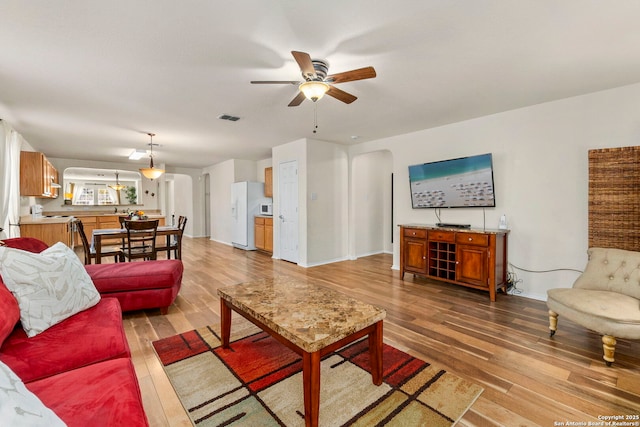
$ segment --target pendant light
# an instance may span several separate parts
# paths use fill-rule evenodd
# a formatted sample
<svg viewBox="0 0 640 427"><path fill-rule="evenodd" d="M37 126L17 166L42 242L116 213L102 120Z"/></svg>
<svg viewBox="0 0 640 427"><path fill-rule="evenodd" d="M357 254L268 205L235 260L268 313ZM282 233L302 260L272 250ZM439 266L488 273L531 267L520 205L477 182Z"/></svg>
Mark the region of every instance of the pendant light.
<svg viewBox="0 0 640 427"><path fill-rule="evenodd" d="M109 185L109 189L110 188L116 191L120 191L127 187L126 186L122 184L119 183L119 172L117 171L115 172L116 180L116 184L114 185Z"/></svg>
<svg viewBox="0 0 640 427"><path fill-rule="evenodd" d="M151 146L150 155L150 166L147 168L140 168L140 172L147 178L151 180L159 178L165 171L164 169L155 168L153 158L153 142L152 138L156 135L152 133L147 133L150 137L151 141L149 145Z"/></svg>

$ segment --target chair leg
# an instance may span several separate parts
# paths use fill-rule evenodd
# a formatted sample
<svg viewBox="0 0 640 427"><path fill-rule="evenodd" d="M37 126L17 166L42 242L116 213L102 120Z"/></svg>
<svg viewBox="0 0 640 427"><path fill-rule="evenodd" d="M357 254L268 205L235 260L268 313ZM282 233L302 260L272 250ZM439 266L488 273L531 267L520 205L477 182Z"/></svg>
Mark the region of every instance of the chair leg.
<svg viewBox="0 0 640 427"><path fill-rule="evenodd" d="M615 346L617 342L614 336L607 335L602 336L603 347L604 353L603 358L608 366L611 366L614 361Z"/></svg>
<svg viewBox="0 0 640 427"><path fill-rule="evenodd" d="M549 317L549 321L550 337L553 337L556 332L557 328L557 324L558 314L551 310L548 311Z"/></svg>

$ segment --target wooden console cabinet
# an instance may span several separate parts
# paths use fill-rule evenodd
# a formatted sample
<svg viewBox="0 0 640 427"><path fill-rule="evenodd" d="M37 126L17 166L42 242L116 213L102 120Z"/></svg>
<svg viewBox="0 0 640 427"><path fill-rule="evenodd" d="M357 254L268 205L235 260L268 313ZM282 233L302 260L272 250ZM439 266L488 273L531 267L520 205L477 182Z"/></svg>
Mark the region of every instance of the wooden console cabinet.
<svg viewBox="0 0 640 427"><path fill-rule="evenodd" d="M496 301L497 290L501 288L506 292L507 286L507 240L508 230L491 230L451 229L425 225L412 224L400 226L400 276L402 280L406 272L489 292L491 301Z"/></svg>

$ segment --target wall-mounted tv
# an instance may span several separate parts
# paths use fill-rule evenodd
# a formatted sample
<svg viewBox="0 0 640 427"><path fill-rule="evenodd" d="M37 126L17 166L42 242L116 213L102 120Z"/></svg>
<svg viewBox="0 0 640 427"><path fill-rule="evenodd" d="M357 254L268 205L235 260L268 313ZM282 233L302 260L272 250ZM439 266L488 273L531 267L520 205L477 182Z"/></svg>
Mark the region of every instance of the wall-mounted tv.
<svg viewBox="0 0 640 427"><path fill-rule="evenodd" d="M495 207L495 199L492 160L492 153L420 164L409 166L409 176L412 204L412 208L447 208L470 207Z"/></svg>

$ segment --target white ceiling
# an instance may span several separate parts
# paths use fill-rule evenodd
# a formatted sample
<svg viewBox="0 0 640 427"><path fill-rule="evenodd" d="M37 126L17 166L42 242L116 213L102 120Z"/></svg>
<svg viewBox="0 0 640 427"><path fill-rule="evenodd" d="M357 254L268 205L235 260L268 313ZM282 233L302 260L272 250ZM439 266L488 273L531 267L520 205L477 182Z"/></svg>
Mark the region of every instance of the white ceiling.
<svg viewBox="0 0 640 427"><path fill-rule="evenodd" d="M380 0L326 0L314 2L298 0L74 0L1 0L0 11L0 117L12 124L34 148L53 157L122 162L134 148L146 148L149 132L156 133L155 161L170 167L205 167L230 158L259 160L271 157L271 147L302 138L314 138L345 144L357 143L424 129L548 101L640 82L640 2L636 0L595 1L589 0ZM318 131L314 134L314 104L306 99L299 107L286 107L298 90L292 85L250 85L251 80L301 80L299 69L289 51L300 50L330 61L330 74L368 66L376 68L378 78L340 84L339 88L359 97L349 106L327 96L317 103ZM217 119L223 113L241 117L236 123Z"/></svg>

